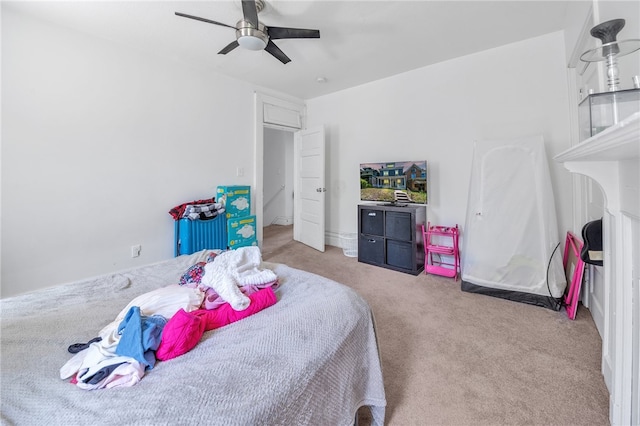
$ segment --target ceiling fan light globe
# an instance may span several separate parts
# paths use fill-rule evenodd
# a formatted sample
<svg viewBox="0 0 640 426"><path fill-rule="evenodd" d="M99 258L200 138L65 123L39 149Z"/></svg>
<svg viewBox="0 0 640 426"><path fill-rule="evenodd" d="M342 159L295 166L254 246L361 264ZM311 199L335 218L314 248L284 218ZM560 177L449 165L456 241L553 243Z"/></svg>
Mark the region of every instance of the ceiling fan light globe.
<svg viewBox="0 0 640 426"><path fill-rule="evenodd" d="M237 38L238 43L241 47L246 49L255 51L262 50L266 47L267 43L264 39L258 37L252 36L242 36Z"/></svg>

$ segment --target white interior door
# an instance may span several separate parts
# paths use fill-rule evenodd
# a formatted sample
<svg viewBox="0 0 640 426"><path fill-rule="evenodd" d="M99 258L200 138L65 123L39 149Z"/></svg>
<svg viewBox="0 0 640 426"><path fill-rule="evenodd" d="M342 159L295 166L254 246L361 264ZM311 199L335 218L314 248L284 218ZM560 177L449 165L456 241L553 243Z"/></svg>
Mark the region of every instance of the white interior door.
<svg viewBox="0 0 640 426"><path fill-rule="evenodd" d="M326 192L325 181L325 138L323 126L299 131L294 134L294 191L295 195L294 202L294 222L293 227L294 239L319 251L324 252L325 248L325 196Z"/></svg>

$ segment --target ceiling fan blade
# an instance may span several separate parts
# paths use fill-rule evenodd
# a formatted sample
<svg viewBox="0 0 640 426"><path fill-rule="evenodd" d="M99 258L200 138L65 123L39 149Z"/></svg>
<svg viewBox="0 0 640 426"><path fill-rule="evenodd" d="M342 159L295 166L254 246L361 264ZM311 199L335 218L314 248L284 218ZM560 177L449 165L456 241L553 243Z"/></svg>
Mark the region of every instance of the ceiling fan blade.
<svg viewBox="0 0 640 426"><path fill-rule="evenodd" d="M286 64L291 61L271 40L269 40L264 50L265 50L282 62L284 64Z"/></svg>
<svg viewBox="0 0 640 426"><path fill-rule="evenodd" d="M258 28L258 15L257 8L255 0L242 0L242 5L244 20L250 22L254 28Z"/></svg>
<svg viewBox="0 0 640 426"><path fill-rule="evenodd" d="M226 24L211 20L199 17L186 14L178 12L175 12L175 15L191 19L197 20L208 23L226 27L231 28L235 30L236 28L232 26Z"/></svg>
<svg viewBox="0 0 640 426"><path fill-rule="evenodd" d="M234 49L239 46L239 43L235 40L232 42L220 51L219 50L218 54L223 54L223 55L228 53Z"/></svg>
<svg viewBox="0 0 640 426"><path fill-rule="evenodd" d="M307 29L288 28L278 27L268 27L267 29L269 37L272 39L284 39L307 38L320 38L320 34L319 30Z"/></svg>

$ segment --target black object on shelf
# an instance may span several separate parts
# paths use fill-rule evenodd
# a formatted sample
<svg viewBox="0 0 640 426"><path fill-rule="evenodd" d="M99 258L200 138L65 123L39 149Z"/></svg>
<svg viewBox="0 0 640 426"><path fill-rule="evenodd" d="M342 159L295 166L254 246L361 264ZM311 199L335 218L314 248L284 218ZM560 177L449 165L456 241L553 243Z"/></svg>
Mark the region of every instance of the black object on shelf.
<svg viewBox="0 0 640 426"><path fill-rule="evenodd" d="M589 222L582 227L582 236L584 244L579 257L586 263L599 266L603 266L603 248L602 225L602 219L600 219L595 221Z"/></svg>

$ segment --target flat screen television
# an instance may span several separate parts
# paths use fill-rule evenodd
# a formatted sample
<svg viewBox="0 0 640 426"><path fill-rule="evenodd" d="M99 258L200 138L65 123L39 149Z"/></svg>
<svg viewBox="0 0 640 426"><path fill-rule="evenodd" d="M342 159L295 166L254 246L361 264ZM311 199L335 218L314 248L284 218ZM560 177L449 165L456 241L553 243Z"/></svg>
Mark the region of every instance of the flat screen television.
<svg viewBox="0 0 640 426"><path fill-rule="evenodd" d="M428 178L426 161L394 161L390 162L360 163L360 201L375 202L396 205L403 205L411 203L422 204L428 204Z"/></svg>

